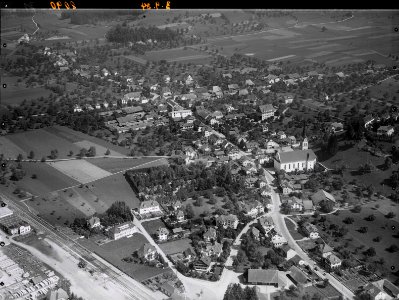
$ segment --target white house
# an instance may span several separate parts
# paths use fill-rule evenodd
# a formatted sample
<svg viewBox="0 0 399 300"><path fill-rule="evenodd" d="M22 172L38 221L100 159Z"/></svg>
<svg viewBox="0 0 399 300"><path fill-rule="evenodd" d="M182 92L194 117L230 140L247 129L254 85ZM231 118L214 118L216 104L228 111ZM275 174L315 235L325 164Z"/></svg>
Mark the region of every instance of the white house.
<svg viewBox="0 0 399 300"><path fill-rule="evenodd" d="M157 213L161 212L160 207L158 202L154 200L148 200L141 202L140 206L139 211L140 214Z"/></svg>
<svg viewBox="0 0 399 300"><path fill-rule="evenodd" d="M171 118L187 118L185 117L190 116L192 115L192 111L191 110L187 110L181 109L183 110L172 110L169 114Z"/></svg>
<svg viewBox="0 0 399 300"><path fill-rule="evenodd" d="M114 239L115 240L131 235L136 232L136 228L132 222L125 222L125 223L118 225L115 226L110 229L109 232L110 237Z"/></svg>
<svg viewBox="0 0 399 300"><path fill-rule="evenodd" d="M287 240L285 238L278 234L276 234L272 237L271 241L274 247L277 248L283 246L281 245L287 244Z"/></svg>
<svg viewBox="0 0 399 300"><path fill-rule="evenodd" d="M238 225L238 219L236 215L231 214L229 215L222 215L217 218L217 223L225 228L231 227L230 228L236 229Z"/></svg>
<svg viewBox="0 0 399 300"><path fill-rule="evenodd" d="M265 104L267 105L263 105L259 106L259 112L261 113L261 117L262 121L271 117L274 117L274 112L275 114L276 110L273 106L272 104Z"/></svg>
<svg viewBox="0 0 399 300"><path fill-rule="evenodd" d="M168 235L169 233L168 229L164 227L160 227L157 231L157 235L158 241L166 241L168 239Z"/></svg>

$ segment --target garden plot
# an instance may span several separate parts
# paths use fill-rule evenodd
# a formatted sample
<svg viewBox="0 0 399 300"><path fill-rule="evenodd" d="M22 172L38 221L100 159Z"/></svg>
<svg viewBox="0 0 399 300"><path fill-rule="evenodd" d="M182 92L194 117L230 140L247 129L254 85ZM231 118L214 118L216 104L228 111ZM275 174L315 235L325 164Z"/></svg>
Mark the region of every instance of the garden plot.
<svg viewBox="0 0 399 300"><path fill-rule="evenodd" d="M67 161L48 162L48 164L64 174L77 181L83 184L91 182L111 175L113 174L100 168L92 164L85 160L69 160Z"/></svg>

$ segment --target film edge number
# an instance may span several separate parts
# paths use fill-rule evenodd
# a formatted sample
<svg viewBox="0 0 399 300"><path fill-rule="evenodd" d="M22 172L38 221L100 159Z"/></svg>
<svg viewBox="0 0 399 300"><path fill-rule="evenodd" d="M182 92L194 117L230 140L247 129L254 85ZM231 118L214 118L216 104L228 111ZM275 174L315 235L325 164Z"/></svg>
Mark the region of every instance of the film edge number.
<svg viewBox="0 0 399 300"><path fill-rule="evenodd" d="M61 1L56 2L56 3L51 1L50 4L50 5L53 9L57 9L57 6L59 11L61 6L62 8L62 4L63 5ZM66 0L64 3L64 5L66 9L70 9L70 6ZM76 9L75 3L73 1L69 1L72 7L72 9Z"/></svg>

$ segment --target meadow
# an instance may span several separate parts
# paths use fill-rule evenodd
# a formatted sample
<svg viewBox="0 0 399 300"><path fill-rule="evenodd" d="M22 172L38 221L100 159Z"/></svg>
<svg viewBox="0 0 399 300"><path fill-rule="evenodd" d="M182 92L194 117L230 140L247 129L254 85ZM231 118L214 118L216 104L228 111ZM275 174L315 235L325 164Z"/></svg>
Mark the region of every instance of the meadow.
<svg viewBox="0 0 399 300"><path fill-rule="evenodd" d="M0 92L0 96L2 100L1 105L7 106L5 105L17 106L21 104L25 100L30 101L28 100L33 100L41 97L45 98L53 94L50 90L48 90L43 87L31 87L27 88L23 82L18 83L17 80L21 78L15 76L1 75L1 85L6 84L7 86L6 88L2 88Z"/></svg>
<svg viewBox="0 0 399 300"><path fill-rule="evenodd" d="M148 242L144 236L139 233L135 233L131 238L124 238L101 245L102 246L97 245L93 239L88 240L84 239L79 240L79 243L91 250L109 262L128 275L140 282L157 275L170 270L169 268L163 269L148 266L131 262L126 262L121 259L127 257L131 257L135 250L139 249L143 244Z"/></svg>
<svg viewBox="0 0 399 300"><path fill-rule="evenodd" d="M334 215L326 215L327 222L330 224L336 224L339 226L343 226L349 230L344 239L338 239L328 238L328 244L332 247L342 246L345 241L345 248L351 251L355 251L355 248L363 245L364 249L353 256L361 259L363 256L362 252L370 247L374 248L377 254L372 259L384 258L385 262L385 267L390 270L398 270L399 266L399 252L390 252L386 250L393 244L397 244L397 239L399 235L398 227L399 223L391 219L387 218L374 207L363 207L360 213L354 213L350 211L341 211L338 216ZM355 221L351 224L346 224L342 222L346 217L352 217ZM367 221L365 218L371 214L375 216L375 220L371 221ZM368 227L368 232L366 233L358 232L361 227ZM322 237L326 238L326 234L321 229ZM381 238L378 242L374 240L377 237ZM366 260L371 262L371 259Z"/></svg>
<svg viewBox="0 0 399 300"><path fill-rule="evenodd" d="M134 168L144 168L155 167L155 166L168 164L167 159L162 159L155 157L149 157L135 158L131 157L121 158L108 158L93 158L87 159L90 163L99 167L102 169L112 173L117 173L123 170Z"/></svg>

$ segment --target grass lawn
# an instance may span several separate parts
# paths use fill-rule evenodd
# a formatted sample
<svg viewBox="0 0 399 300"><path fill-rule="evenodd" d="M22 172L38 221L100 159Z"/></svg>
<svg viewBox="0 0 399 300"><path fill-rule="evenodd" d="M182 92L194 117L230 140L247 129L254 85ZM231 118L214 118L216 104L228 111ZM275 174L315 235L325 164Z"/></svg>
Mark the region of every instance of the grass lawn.
<svg viewBox="0 0 399 300"><path fill-rule="evenodd" d="M6 158L10 158L14 159L17 158L18 154L22 154L24 158L25 157L27 156L27 153L10 140L5 137L1 136L0 137L0 154L4 154L5 159Z"/></svg>
<svg viewBox="0 0 399 300"><path fill-rule="evenodd" d="M101 179L87 185L91 193L98 197L101 201L105 202L108 206L117 201L123 201L131 208L135 208L139 207L140 202L132 189L122 173L120 173L109 177Z"/></svg>
<svg viewBox="0 0 399 300"><path fill-rule="evenodd" d="M384 170L383 166L385 159L384 157L378 157L374 156L368 152L359 150L356 143L355 146L349 148L347 147L343 148L335 155L327 159L323 159L316 151L321 163L330 168L334 168L345 164L349 168L344 173L343 181L348 183L355 179L360 183L362 183L367 186L371 184L374 185L376 191L386 195L390 194L391 190L390 189L385 181L387 179L391 176L393 168L386 170ZM358 174L357 171L360 165L364 164L369 161L376 169L370 173L366 174ZM341 147L345 147L342 144Z"/></svg>
<svg viewBox="0 0 399 300"><path fill-rule="evenodd" d="M99 158L87 159L87 161L103 169L112 173L116 173L128 169L133 168L137 166L137 169L144 168L155 167L155 166L167 164L167 159L160 159L156 157L150 157L136 158L128 157L123 159L117 158Z"/></svg>
<svg viewBox="0 0 399 300"><path fill-rule="evenodd" d="M320 225L319 226L321 235L326 242L332 247L342 246L346 249L353 251L357 247L362 245L365 247L361 250L356 252L352 252L355 257L361 259L365 256L361 253L370 247L374 248L376 252L376 256L372 258L366 258L367 262L384 258L385 262L384 266L389 270L393 266L395 271L399 269L399 252L392 253L386 250L392 244L398 244L399 228L399 223L391 219L388 219L381 213L377 209L368 207L363 207L361 213L354 213L350 211L341 211L338 216L332 215L326 215L326 226L328 229L329 224L335 224L339 226L343 226L349 230L348 234L344 238L331 238L327 231L323 231ZM351 224L342 223L344 218L351 216L355 221ZM361 233L357 230L362 227L368 227L368 233ZM375 221L368 221L364 219L371 214L375 216ZM382 239L378 242L372 240L378 236Z"/></svg>
<svg viewBox="0 0 399 300"><path fill-rule="evenodd" d="M160 227L167 227L161 219L155 219L157 220L153 220L146 222L142 222L142 224L143 226L150 235L153 236Z"/></svg>
<svg viewBox="0 0 399 300"><path fill-rule="evenodd" d="M80 218L87 217L87 215L72 205L57 194L49 195L45 197L40 197L24 202L29 208L33 212L39 215L51 224L56 225L63 225L72 223L75 218Z"/></svg>
<svg viewBox="0 0 399 300"><path fill-rule="evenodd" d="M22 149L27 153L34 150L35 158L39 159L44 156L46 157L50 155L51 150L58 149L58 158L68 158L69 151L71 150L75 153L79 153L80 148L68 141L59 136L56 135L49 132L44 129L35 130L9 135L8 134L6 138Z"/></svg>
<svg viewBox="0 0 399 300"><path fill-rule="evenodd" d="M284 220L290 233L295 240L299 240L303 238L305 237L301 234L296 230L295 231L295 226L292 220L288 218L284 218Z"/></svg>
<svg viewBox="0 0 399 300"><path fill-rule="evenodd" d="M96 245L95 240L89 239L90 240L83 239L79 240L79 243L91 250L130 276L138 281L142 281L162 273L170 270L169 268L161 269L131 262L131 263L122 261L123 258L131 256L135 250L139 249L143 244L148 242L144 236L136 232L131 238L122 238L118 240L107 243L101 246Z"/></svg>
<svg viewBox="0 0 399 300"><path fill-rule="evenodd" d="M79 142L85 140L96 144L105 148L105 149L109 149L119 153L123 155L128 155L129 150L123 147L118 146L96 137L68 128L68 127L56 125L56 126L46 128L45 130L66 140L70 142L70 143L74 143ZM97 150L98 155L103 155L98 148ZM73 151L76 155L80 150L80 146L77 152Z"/></svg>
<svg viewBox="0 0 399 300"><path fill-rule="evenodd" d="M201 216L204 212L208 212L211 214L218 208L222 208L223 204L225 203L221 200L224 198L220 198L216 196L215 195L216 203L214 204L209 204L209 199L202 197L203 199L203 204L202 206L198 206L194 205L195 201L196 200L191 199L187 199L184 203L183 201L183 206L190 204L192 205L195 216L194 218L202 217Z"/></svg>
<svg viewBox="0 0 399 300"><path fill-rule="evenodd" d="M182 252L188 248L190 248L193 250L192 246L191 245L191 240L187 238L186 239L182 239L165 243L163 243L159 245L160 247L166 255L169 255L177 253Z"/></svg>
<svg viewBox="0 0 399 300"><path fill-rule="evenodd" d="M45 163L37 162L22 162L22 167L26 172L26 176L21 180L17 182L17 186L21 187L22 189L31 193L38 196L42 196L48 193L56 190L66 188L78 184L78 182L67 176ZM36 174L37 178L32 180L32 174Z"/></svg>

